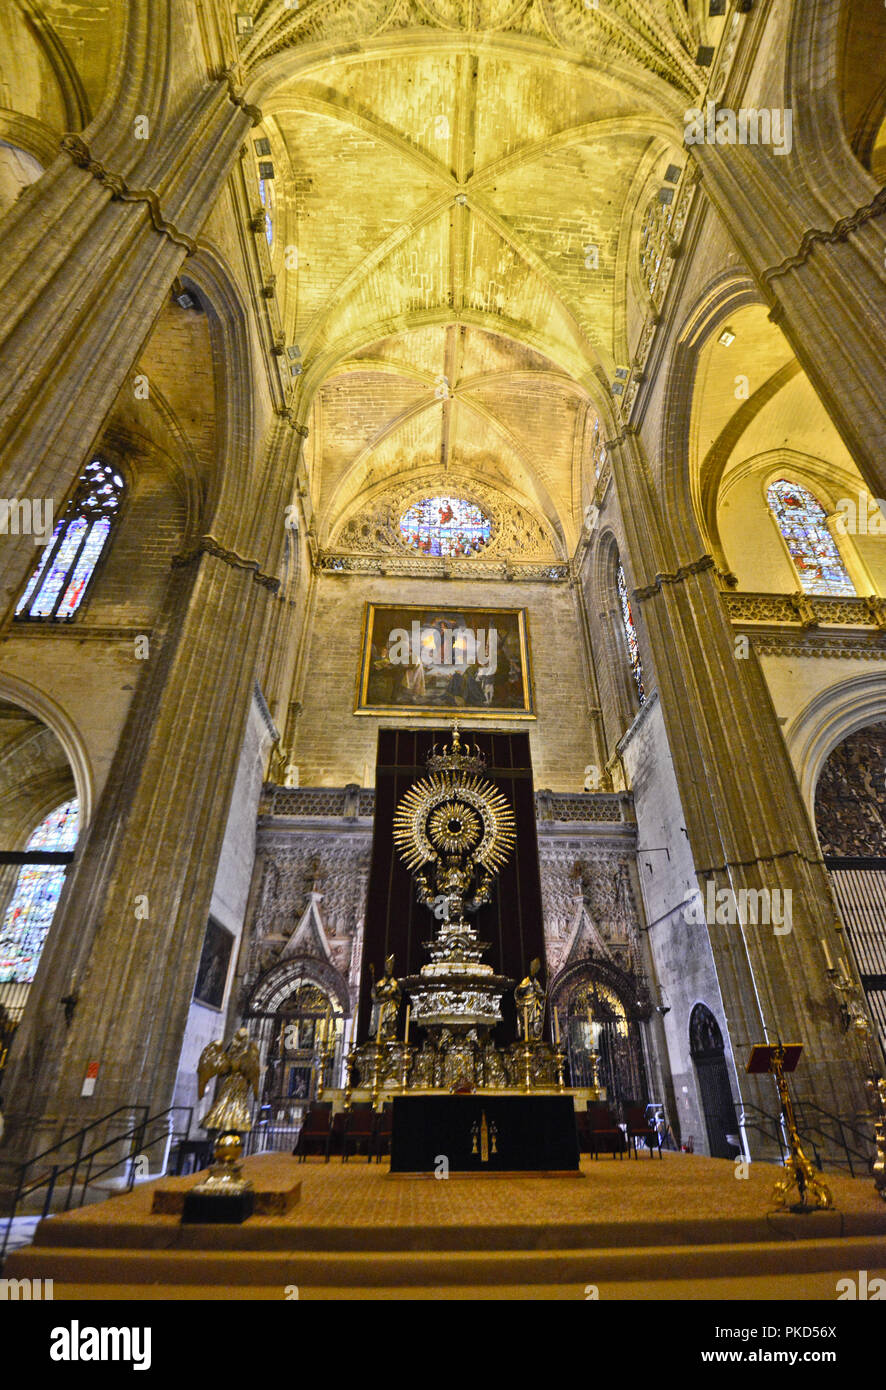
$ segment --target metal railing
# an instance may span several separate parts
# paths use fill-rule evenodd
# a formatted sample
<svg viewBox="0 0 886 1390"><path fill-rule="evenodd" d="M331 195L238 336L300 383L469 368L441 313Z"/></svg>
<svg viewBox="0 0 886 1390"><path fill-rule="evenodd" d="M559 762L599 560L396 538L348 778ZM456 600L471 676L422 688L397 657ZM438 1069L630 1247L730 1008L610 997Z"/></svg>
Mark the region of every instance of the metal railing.
<svg viewBox="0 0 886 1390"><path fill-rule="evenodd" d="M5 1256L14 1220L19 1206L28 1198L45 1188L41 1214L44 1218L49 1214L60 1180L70 1178L61 1211L84 1204L89 1187L118 1168L127 1165L124 1191L132 1191L136 1176L136 1159L159 1142L170 1146L174 1139L186 1139L192 1123L193 1107L173 1105L151 1116L148 1106L135 1104L119 1107L62 1139L20 1165L8 1212L0 1247L0 1262ZM141 1116L125 1130L84 1151L86 1135L112 1122L118 1115ZM94 1161L109 1150L128 1144L129 1150L95 1170ZM182 1128L172 1125L171 1118L177 1112L182 1112L186 1118ZM149 1137L149 1130L161 1121L166 1121L158 1132ZM63 1152L72 1146L76 1149L74 1157L66 1160ZM60 1159L47 1167L47 1160L52 1154ZM29 1176L38 1164L42 1165L42 1171ZM79 1201L73 1195L79 1187Z"/></svg>
<svg viewBox="0 0 886 1390"><path fill-rule="evenodd" d="M836 1115L811 1101L797 1099L794 1104L798 1130L801 1139L811 1152L810 1157L819 1171L823 1171L821 1149L826 1149L828 1165L833 1168L847 1167L851 1176L856 1176L856 1171L866 1174L870 1172L875 1150L873 1134L867 1134L844 1117ZM737 1122L741 1129L754 1130L776 1145L785 1159L789 1152L783 1129L781 1115L767 1112L750 1102L735 1105Z"/></svg>

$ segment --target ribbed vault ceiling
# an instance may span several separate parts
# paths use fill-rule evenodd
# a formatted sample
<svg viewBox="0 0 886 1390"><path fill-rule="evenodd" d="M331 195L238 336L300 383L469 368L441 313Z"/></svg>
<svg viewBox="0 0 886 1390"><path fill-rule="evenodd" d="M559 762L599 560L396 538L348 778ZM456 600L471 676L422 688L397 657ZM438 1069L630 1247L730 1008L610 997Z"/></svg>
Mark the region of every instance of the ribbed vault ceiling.
<svg viewBox="0 0 886 1390"><path fill-rule="evenodd" d="M360 497L414 469L426 474L436 462L442 487L453 467L526 496L569 547L578 539L583 503L580 478L593 409L628 356L628 275L641 213L666 162L681 156L676 115L705 81L694 59L703 33L680 0L585 6L581 0L371 0L343 5L313 0L292 11L259 5L243 61L268 84L260 99L274 159L276 255L297 248L279 272L287 337L302 352L301 409L312 435L308 455L321 544L326 542Z"/></svg>

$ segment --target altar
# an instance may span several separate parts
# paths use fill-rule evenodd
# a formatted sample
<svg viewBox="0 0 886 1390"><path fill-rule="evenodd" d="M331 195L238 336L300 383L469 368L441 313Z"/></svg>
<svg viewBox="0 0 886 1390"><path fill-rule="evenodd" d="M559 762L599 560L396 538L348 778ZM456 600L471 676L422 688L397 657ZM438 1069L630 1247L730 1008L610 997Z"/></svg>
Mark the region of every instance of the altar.
<svg viewBox="0 0 886 1390"><path fill-rule="evenodd" d="M390 1173L466 1173L509 1172L579 1172L579 1150L572 1096L529 1094L402 1096L394 1097Z"/></svg>

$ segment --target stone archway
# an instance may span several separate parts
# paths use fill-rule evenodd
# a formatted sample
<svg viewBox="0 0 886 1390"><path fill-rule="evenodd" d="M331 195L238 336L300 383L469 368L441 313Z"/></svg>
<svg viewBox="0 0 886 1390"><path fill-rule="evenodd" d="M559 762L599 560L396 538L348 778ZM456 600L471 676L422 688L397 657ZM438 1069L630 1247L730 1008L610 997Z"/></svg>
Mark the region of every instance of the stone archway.
<svg viewBox="0 0 886 1390"><path fill-rule="evenodd" d="M586 1087L593 1085L594 1053L599 1083L606 1091L607 1100L617 1106L632 1103L645 1104L649 1098L646 1061L644 1053L642 1026L650 1011L642 984L634 975L607 961L582 960L563 972L551 985L551 1005L557 1009L570 1079L573 1086Z"/></svg>
<svg viewBox="0 0 886 1390"><path fill-rule="evenodd" d="M703 1002L695 1003L689 1021L690 1052L696 1072L701 1103L707 1134L708 1152L711 1157L732 1158L739 1146L733 1139L737 1126L734 1103L725 1058L724 1040L715 1016Z"/></svg>
<svg viewBox="0 0 886 1390"><path fill-rule="evenodd" d="M256 984L243 1019L259 1049L263 1070L261 1115L270 1132L266 1147L287 1147L288 1127L299 1125L305 1109L323 1090L339 1085L347 1043L347 1027L351 1012L346 981L330 963L305 956L293 956L272 967ZM273 1133L283 1130L283 1142L273 1143Z"/></svg>

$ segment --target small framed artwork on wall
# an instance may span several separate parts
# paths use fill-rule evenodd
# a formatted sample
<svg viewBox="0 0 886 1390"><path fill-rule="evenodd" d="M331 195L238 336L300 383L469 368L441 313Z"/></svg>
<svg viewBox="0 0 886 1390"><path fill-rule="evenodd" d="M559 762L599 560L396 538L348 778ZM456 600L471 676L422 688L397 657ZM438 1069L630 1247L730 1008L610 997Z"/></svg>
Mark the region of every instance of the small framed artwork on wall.
<svg viewBox="0 0 886 1390"><path fill-rule="evenodd" d="M234 935L211 917L208 922L194 989L194 1000L209 1007L221 1010L234 942Z"/></svg>

